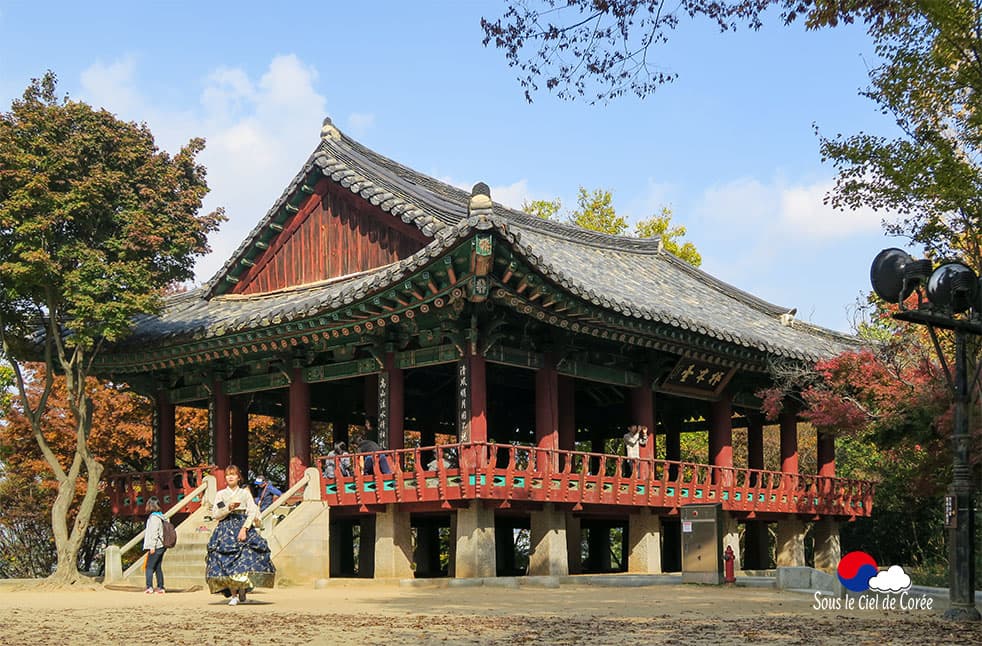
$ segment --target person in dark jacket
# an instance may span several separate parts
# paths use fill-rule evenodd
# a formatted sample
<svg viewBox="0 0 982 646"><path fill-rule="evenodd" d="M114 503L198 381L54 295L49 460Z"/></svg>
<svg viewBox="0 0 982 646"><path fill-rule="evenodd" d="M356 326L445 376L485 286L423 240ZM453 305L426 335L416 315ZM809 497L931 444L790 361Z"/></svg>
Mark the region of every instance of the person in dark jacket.
<svg viewBox="0 0 982 646"><path fill-rule="evenodd" d="M263 475L255 477L254 484L257 488L257 492L255 497L255 501L261 511L265 510L274 501L283 493L283 492L267 480Z"/></svg>

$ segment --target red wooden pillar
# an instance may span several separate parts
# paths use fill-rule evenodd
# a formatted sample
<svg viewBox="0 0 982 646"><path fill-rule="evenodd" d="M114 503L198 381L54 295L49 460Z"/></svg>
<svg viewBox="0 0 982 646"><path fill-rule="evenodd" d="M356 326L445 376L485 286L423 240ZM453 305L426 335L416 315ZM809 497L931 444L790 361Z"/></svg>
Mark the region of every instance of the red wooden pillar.
<svg viewBox="0 0 982 646"><path fill-rule="evenodd" d="M764 462L763 425L763 416L757 413L747 412L747 447L748 451L747 458L748 468L752 470L764 470ZM750 486L757 486L759 479L757 474L750 474Z"/></svg>
<svg viewBox="0 0 982 646"><path fill-rule="evenodd" d="M575 380L571 377L557 374L558 406L558 445L561 450L570 451L575 450L576 429L575 414Z"/></svg>
<svg viewBox="0 0 982 646"><path fill-rule="evenodd" d="M551 462L550 456L556 455L551 452L559 447L559 401L558 378L554 357L548 353L543 356L543 366L536 371L535 382L535 436L537 448L542 449L536 453L536 468L541 471L559 466Z"/></svg>
<svg viewBox="0 0 982 646"><path fill-rule="evenodd" d="M157 470L170 470L175 468L175 446L176 406L169 401L168 393L162 390L157 392L156 401L157 443Z"/></svg>
<svg viewBox="0 0 982 646"><path fill-rule="evenodd" d="M483 356L469 352L458 361L458 381L457 397L458 419L458 442L464 444L473 442L478 443L487 442L486 379L486 363ZM484 465L484 448L476 451L468 450L461 450L461 466L475 467Z"/></svg>
<svg viewBox="0 0 982 646"><path fill-rule="evenodd" d="M665 458L667 461L676 462L680 461L681 453L681 431L683 423L682 414L673 407L663 416L665 431ZM669 465L669 480L674 481L678 478L679 469L677 465Z"/></svg>
<svg viewBox="0 0 982 646"><path fill-rule="evenodd" d="M224 385L221 380L214 380L213 385L213 398L211 410L212 417L211 424L213 436L212 440L213 448L213 462L218 468L223 470L231 464L230 441L230 398L224 391Z"/></svg>
<svg viewBox="0 0 982 646"><path fill-rule="evenodd" d="M292 370L288 398L288 445L289 467L289 487L294 484L303 477L305 469L310 465L310 392L309 385L304 381L302 371L299 367Z"/></svg>
<svg viewBox="0 0 982 646"><path fill-rule="evenodd" d="M722 473L722 479L717 481L726 486L732 485L732 473L731 469L733 465L732 438L732 408L730 395L724 391L719 400L710 403L709 428L709 452L710 462L713 466L727 468Z"/></svg>
<svg viewBox="0 0 982 646"><path fill-rule="evenodd" d="M382 444L380 439L380 444L384 447L392 449L401 449L405 447L404 430L404 371L396 364L396 356L394 352L389 352L385 354L384 367L384 374L387 384L385 391L379 388L379 398L386 397L386 402L378 401L378 409L387 411L386 419L387 437L387 442Z"/></svg>
<svg viewBox="0 0 982 646"><path fill-rule="evenodd" d="M797 408L791 403L786 401L779 416L781 465L780 470L784 473L799 474L799 468L797 426Z"/></svg>
<svg viewBox="0 0 982 646"><path fill-rule="evenodd" d="M818 475L826 477L835 477L835 442L833 436L819 432L817 439L817 457Z"/></svg>
<svg viewBox="0 0 982 646"><path fill-rule="evenodd" d="M249 425L248 410L249 402L247 397L232 397L231 404L231 462L241 468L245 477L249 477Z"/></svg>
<svg viewBox="0 0 982 646"><path fill-rule="evenodd" d="M640 425L646 427L648 432L648 440L646 444L639 447L639 453L642 460L639 476L644 479L648 478L649 473L647 460L653 459L656 442L656 427L654 401L654 395L648 384L646 383L631 389L630 398L631 409L630 414L631 424Z"/></svg>

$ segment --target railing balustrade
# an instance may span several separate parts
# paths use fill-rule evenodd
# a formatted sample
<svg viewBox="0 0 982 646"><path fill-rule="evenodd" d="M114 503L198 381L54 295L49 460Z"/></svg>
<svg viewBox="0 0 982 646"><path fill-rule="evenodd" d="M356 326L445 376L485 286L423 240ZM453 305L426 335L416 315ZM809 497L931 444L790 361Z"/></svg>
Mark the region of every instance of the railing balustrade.
<svg viewBox="0 0 982 646"><path fill-rule="evenodd" d="M874 484L866 481L645 458L487 442L450 444L318 457L313 466L323 476L320 484L321 498L332 505L367 506L393 503L485 499L651 507L673 509L685 504L720 502L728 511L823 514L853 517L871 514ZM116 513L142 513L146 498L163 484L179 496L196 477L198 482L210 468L199 468L110 477ZM175 488L171 481L179 477L185 488Z"/></svg>
<svg viewBox="0 0 982 646"><path fill-rule="evenodd" d="M218 470L213 466L197 466L193 467L158 471L108 475L105 480L112 503L113 513L119 515L146 515L146 502L152 496L156 496L164 509L182 501L204 482L204 477ZM183 507L190 512L198 508L200 501L192 501Z"/></svg>

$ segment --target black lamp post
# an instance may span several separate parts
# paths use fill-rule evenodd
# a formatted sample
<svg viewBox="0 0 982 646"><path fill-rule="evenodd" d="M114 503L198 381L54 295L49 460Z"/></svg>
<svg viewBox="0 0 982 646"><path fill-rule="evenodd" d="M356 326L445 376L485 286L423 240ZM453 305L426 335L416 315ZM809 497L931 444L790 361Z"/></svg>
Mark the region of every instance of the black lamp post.
<svg viewBox="0 0 982 646"><path fill-rule="evenodd" d="M902 250L893 248L881 251L874 260L871 269L871 281L875 293L884 300L899 305L899 311L893 315L895 319L927 326L954 395L955 409L953 435L953 479L945 504L945 525L948 530L950 606L944 616L950 620L982 620L974 601L975 589L974 537L975 533L974 487L971 476L968 409L970 400L967 360L966 338L967 334L982 335L982 306L980 282L974 271L961 262L948 262L933 270L931 261L914 259ZM952 378L934 328L951 329L955 337L955 373ZM915 310L907 308L904 301L917 290L919 304Z"/></svg>

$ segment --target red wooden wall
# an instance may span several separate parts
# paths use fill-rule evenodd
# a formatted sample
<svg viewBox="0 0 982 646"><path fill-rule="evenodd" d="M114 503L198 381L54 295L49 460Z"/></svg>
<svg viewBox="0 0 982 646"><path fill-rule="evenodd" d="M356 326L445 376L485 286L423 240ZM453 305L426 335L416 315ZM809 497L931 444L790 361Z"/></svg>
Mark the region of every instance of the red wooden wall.
<svg viewBox="0 0 982 646"><path fill-rule="evenodd" d="M268 248L241 277L232 292L239 294L262 293L346 275L386 265L409 256L430 242L418 229L379 209L360 197L342 190L323 180L296 214L284 224L283 231L271 241Z"/></svg>

